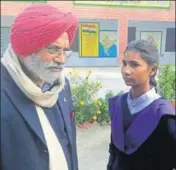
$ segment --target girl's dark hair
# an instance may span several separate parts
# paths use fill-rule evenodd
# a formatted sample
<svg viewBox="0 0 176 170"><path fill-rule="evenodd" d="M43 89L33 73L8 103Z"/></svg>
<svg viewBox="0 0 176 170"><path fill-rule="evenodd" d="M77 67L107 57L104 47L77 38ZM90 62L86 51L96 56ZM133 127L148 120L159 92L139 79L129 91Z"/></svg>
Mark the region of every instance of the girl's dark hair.
<svg viewBox="0 0 176 170"><path fill-rule="evenodd" d="M141 58L147 62L149 66L153 66L157 68L158 68L159 62L159 55L158 50L151 42L144 40L136 40L131 42L130 42L126 48L124 52L125 54L128 51L135 51L140 53ZM157 87L157 83L155 79L156 74L155 76L154 74L154 76L150 77L150 85L154 87L155 87L156 90Z"/></svg>

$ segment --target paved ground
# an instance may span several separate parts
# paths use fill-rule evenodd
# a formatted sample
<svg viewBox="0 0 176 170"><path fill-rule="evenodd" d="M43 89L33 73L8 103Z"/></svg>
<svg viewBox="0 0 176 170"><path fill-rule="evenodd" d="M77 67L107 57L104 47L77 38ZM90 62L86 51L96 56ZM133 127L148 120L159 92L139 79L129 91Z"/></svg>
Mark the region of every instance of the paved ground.
<svg viewBox="0 0 176 170"><path fill-rule="evenodd" d="M96 125L89 129L86 129L88 130L78 128L77 131L77 140L78 150L79 166L79 170L106 170L106 167L108 159L108 148L110 136L110 126L106 125L107 126L102 126Z"/></svg>

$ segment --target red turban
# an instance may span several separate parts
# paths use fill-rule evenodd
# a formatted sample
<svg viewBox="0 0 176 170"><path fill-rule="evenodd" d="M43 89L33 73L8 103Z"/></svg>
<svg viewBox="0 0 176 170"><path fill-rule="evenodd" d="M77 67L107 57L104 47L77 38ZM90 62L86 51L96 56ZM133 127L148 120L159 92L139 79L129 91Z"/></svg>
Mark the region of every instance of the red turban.
<svg viewBox="0 0 176 170"><path fill-rule="evenodd" d="M70 13L64 13L62 12L58 9L48 4L39 4L35 5L32 5L28 7L17 16L11 28L10 37L10 42L12 46L12 48L16 54L22 56L26 56L31 54L37 50L48 45L56 40L60 36L65 32L67 32L69 39L70 44L71 44L74 38L77 29L78 23L76 16L69 12Z"/></svg>

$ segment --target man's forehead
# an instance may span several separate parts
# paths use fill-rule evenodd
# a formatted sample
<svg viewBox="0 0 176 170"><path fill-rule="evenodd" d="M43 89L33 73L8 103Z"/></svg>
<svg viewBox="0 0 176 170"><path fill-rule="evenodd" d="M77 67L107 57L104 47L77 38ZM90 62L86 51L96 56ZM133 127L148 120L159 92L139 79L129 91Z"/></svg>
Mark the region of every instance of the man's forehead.
<svg viewBox="0 0 176 170"><path fill-rule="evenodd" d="M62 37L64 39L68 39L68 35L65 31L60 37L61 38Z"/></svg>
<svg viewBox="0 0 176 170"><path fill-rule="evenodd" d="M51 44L54 44L60 46L62 48L68 48L69 46L69 38L67 33L65 31L56 41Z"/></svg>

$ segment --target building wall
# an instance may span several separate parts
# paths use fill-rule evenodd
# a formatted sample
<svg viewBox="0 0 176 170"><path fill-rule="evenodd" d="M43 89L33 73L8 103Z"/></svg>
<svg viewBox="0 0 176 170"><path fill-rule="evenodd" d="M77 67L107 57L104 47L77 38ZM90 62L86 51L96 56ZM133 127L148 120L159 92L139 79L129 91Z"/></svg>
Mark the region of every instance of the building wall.
<svg viewBox="0 0 176 170"><path fill-rule="evenodd" d="M129 26L132 27L136 27L136 32L135 39L140 39L140 33L143 32L160 32L161 34L161 46L159 52L160 52L160 56L159 60L161 64L174 63L175 63L175 51L170 52L166 51L165 52L166 46L166 36L167 28L175 28L175 23L173 22L152 22L136 21L132 20L134 21L129 21Z"/></svg>
<svg viewBox="0 0 176 170"><path fill-rule="evenodd" d="M174 23L175 21L175 1L172 1L172 4L171 9L150 9L128 8L109 7L99 6L74 6L72 2L70 1L48 1L47 3L57 6L60 9L66 11L71 11L75 12L78 16L79 18L84 19L99 19L116 20L118 23L118 32L117 30L119 45L119 50L118 48L119 57L117 57L117 59L122 57L123 51L127 44L128 40L128 28L130 21L142 21L151 22L150 26L153 27L151 23L158 22L162 22L166 23L169 22ZM28 5L33 3L31 2L1 2L1 16L16 16L21 10L27 6ZM79 59L78 64L80 61L80 67L83 63ZM106 62L104 63L110 63L111 66L112 64L109 59L109 62L104 61ZM72 63L74 62L70 61L70 65L74 64ZM90 64L88 61L88 65ZM136 24L139 25L141 24Z"/></svg>

